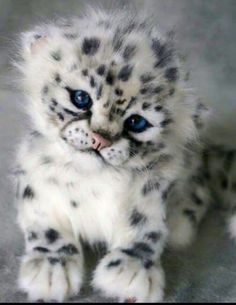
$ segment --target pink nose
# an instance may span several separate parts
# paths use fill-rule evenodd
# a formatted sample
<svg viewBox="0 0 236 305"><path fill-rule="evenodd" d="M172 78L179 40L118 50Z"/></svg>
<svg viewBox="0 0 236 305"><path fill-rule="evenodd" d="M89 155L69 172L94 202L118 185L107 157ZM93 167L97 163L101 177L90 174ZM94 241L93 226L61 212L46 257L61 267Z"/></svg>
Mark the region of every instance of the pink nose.
<svg viewBox="0 0 236 305"><path fill-rule="evenodd" d="M102 150L104 148L111 146L112 142L104 138L99 134L95 133L93 133L92 136L92 145L93 149L97 150L98 151Z"/></svg>

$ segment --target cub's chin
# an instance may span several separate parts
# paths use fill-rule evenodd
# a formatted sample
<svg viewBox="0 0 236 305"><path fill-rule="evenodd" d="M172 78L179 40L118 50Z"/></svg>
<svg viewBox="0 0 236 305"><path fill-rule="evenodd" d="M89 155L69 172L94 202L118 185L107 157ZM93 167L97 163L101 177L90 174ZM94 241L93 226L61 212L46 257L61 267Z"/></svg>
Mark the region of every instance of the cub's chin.
<svg viewBox="0 0 236 305"><path fill-rule="evenodd" d="M122 167L127 163L129 159L127 155L127 154L121 152L121 153L116 154L114 148L109 148L111 149L106 149L99 151L92 149L90 149L86 151L83 152L87 153L86 152L95 157L99 160L105 164L109 166L118 167Z"/></svg>

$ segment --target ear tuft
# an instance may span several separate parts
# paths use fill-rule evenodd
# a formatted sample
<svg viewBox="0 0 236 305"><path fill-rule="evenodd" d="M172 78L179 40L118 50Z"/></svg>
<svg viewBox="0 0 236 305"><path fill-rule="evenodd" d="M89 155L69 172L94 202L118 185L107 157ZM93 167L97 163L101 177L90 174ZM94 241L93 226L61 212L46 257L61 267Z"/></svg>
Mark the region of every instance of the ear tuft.
<svg viewBox="0 0 236 305"><path fill-rule="evenodd" d="M46 37L41 37L36 40L35 41L35 42L31 44L30 49L32 55L34 55L38 53L44 46L48 44L48 38Z"/></svg>
<svg viewBox="0 0 236 305"><path fill-rule="evenodd" d="M46 34L41 30L42 31L36 29L36 31L28 32L22 34L22 46L23 56L29 57L28 56L37 54L47 43L48 45L48 39Z"/></svg>

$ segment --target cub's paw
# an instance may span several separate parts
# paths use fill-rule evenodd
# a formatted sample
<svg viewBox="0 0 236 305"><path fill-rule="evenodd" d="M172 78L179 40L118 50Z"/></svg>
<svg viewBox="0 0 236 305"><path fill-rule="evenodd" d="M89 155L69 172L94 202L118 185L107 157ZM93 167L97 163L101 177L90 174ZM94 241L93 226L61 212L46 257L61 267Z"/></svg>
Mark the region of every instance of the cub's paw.
<svg viewBox="0 0 236 305"><path fill-rule="evenodd" d="M93 282L93 286L101 291L106 296L110 298L118 298L119 302L137 303L141 303L145 302L150 303L160 302L163 298L164 284L164 274L161 268L156 266L149 260L145 262L139 258L132 257L121 250L117 250L104 257L98 266L94 274Z"/></svg>
<svg viewBox="0 0 236 305"><path fill-rule="evenodd" d="M22 261L19 280L19 285L22 290L27 293L30 301L37 301L48 302L52 301L57 302L62 302L67 298L78 294L81 288L83 280L83 263L78 255L69 256L43 255L45 256L33 255L25 256Z"/></svg>

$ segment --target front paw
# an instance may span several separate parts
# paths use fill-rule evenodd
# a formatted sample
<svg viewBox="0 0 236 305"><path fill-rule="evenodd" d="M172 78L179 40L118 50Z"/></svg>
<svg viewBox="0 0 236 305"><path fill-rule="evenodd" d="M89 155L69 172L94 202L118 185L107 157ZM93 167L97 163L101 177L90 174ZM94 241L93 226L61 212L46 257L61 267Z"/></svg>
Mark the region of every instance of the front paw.
<svg viewBox="0 0 236 305"><path fill-rule="evenodd" d="M121 302L134 302L141 303L145 302L150 303L159 302L163 300L164 281L164 274L161 267L155 266L151 261L147 260L145 263L139 258L132 257L118 250L107 255L99 264L94 274L93 283L94 287L102 291L107 297L116 298Z"/></svg>
<svg viewBox="0 0 236 305"><path fill-rule="evenodd" d="M78 255L68 256L62 256L51 253L49 253L42 256L35 254L25 256L22 261L19 280L19 285L22 290L27 293L30 301L38 301L49 302L51 301L62 302L67 298L78 294L82 285L83 279L83 263Z"/></svg>

